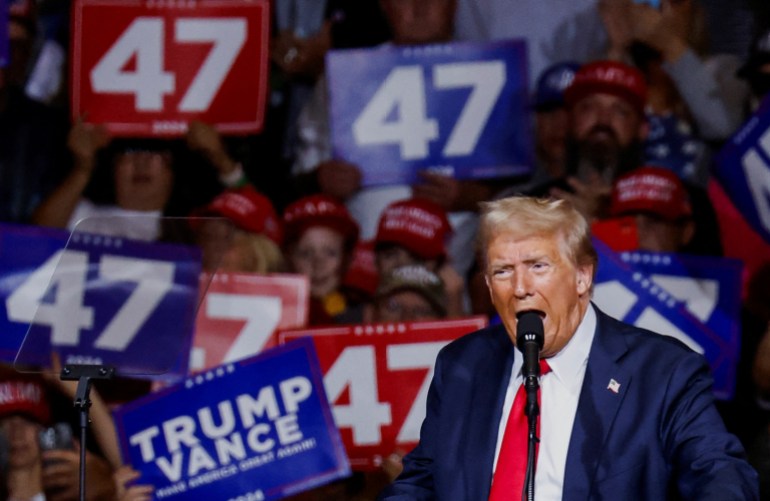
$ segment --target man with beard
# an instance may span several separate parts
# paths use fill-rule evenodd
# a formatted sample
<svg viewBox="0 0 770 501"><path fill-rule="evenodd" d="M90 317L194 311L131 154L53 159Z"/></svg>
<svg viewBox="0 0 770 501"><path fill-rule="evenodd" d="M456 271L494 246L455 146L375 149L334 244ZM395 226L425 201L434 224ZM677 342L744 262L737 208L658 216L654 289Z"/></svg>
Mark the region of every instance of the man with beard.
<svg viewBox="0 0 770 501"><path fill-rule="evenodd" d="M620 174L639 166L641 161L641 143L647 135L648 129L643 109L647 98L647 87L641 72L626 64L613 61L597 61L582 66L576 73L570 86L565 89L564 96L569 115L569 128L567 142L567 176L553 179L533 190L534 195L550 195L557 198L568 199L588 218L599 217L605 213L613 180Z"/></svg>
<svg viewBox="0 0 770 501"><path fill-rule="evenodd" d="M645 113L647 89L643 74L637 69L621 62L602 60L583 65L576 73L572 83L565 91L565 99L569 112L570 126L567 149L567 176L552 181L533 191L535 195L550 195L556 198L569 200L589 220L608 216L612 184L621 176L641 166L643 162L643 144L649 129ZM693 208L695 231L690 247L697 254L721 255L722 251L714 210L705 191L693 185L685 183Z"/></svg>

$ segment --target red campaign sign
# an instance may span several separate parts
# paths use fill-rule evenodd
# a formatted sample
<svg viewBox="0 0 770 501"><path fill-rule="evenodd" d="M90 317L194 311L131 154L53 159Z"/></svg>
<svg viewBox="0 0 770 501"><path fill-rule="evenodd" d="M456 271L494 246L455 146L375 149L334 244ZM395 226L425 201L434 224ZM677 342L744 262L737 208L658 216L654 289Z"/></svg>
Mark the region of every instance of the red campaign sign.
<svg viewBox="0 0 770 501"><path fill-rule="evenodd" d="M71 106L73 120L82 117L86 122L105 124L111 133L120 136L177 136L186 133L188 121L197 119L213 125L221 132L243 134L258 132L262 129L265 111L268 70L269 2L264 0L74 0L72 15L71 62Z"/></svg>
<svg viewBox="0 0 770 501"><path fill-rule="evenodd" d="M358 470L371 470L379 467L383 458L398 448L408 451L418 443L420 427L424 418L428 388L431 381L436 357L440 349L451 341L473 331L486 327L487 318L479 316L464 319L409 323L356 325L303 330L283 331L278 333L278 342L282 344L302 336L312 336L324 377L324 385L352 467Z"/></svg>
<svg viewBox="0 0 770 501"><path fill-rule="evenodd" d="M307 324L309 293L308 278L302 275L277 274L265 275L220 272L215 274L206 290L197 315L190 366L190 371L195 372L249 357L276 345L274 334L277 330L303 327ZM203 277L202 284L208 279Z"/></svg>

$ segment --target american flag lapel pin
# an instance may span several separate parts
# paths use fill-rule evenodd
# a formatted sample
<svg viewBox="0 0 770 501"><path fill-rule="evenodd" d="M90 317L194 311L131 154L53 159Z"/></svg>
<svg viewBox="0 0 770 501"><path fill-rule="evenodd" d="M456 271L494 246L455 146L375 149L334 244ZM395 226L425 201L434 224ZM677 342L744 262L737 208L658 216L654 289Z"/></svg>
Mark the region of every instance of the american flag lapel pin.
<svg viewBox="0 0 770 501"><path fill-rule="evenodd" d="M613 378L614 379L610 379L607 389L618 395L620 387L621 386L619 382L618 382Z"/></svg>

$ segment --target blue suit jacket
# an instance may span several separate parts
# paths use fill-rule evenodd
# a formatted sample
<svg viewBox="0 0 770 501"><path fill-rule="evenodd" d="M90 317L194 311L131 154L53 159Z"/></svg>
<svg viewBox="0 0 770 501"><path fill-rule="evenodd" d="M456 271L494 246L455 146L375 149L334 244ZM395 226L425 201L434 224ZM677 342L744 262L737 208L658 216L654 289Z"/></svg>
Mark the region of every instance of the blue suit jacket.
<svg viewBox="0 0 770 501"><path fill-rule="evenodd" d="M684 499L717 501L759 499L757 474L745 460L743 450L737 439L727 432L714 406L711 375L705 359L674 339L637 328L615 320L597 310L597 328L590 354L569 445L563 489L563 500L645 500ZM503 326L496 326L462 337L444 348L437 359L419 445L404 458L404 473L381 494L381 499L487 500L491 483L495 447L505 392L512 368L514 347ZM607 388L611 378L621 384L617 394Z"/></svg>

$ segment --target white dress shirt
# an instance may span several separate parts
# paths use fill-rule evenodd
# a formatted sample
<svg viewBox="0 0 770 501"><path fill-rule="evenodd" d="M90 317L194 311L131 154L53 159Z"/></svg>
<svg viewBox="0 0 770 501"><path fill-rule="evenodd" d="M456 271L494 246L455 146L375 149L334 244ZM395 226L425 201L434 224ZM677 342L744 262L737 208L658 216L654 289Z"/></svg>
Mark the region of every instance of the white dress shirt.
<svg viewBox="0 0 770 501"><path fill-rule="evenodd" d="M535 480L535 497L536 501L561 500L564 480L566 460L572 429L589 354L596 328L596 315L593 306L589 306L575 334L569 342L559 353L547 359L552 372L540 377L541 405L540 428L540 441ZM494 463L496 467L505 428L515 396L522 382L521 371L523 360L521 353L516 349L511 376L506 392L501 420L499 424Z"/></svg>

